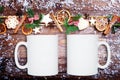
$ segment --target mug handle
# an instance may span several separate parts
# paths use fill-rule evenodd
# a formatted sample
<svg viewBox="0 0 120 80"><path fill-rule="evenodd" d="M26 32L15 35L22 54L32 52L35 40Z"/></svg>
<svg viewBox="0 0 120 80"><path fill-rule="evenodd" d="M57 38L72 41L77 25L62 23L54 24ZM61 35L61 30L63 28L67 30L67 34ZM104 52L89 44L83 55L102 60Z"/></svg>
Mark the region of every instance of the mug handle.
<svg viewBox="0 0 120 80"><path fill-rule="evenodd" d="M15 48L14 57L16 65L18 68L23 69L27 68L27 63L24 65L23 66L19 64L18 60L18 56L19 52L18 54L18 48L22 45L26 47L27 47L27 46L26 42L19 42L16 46Z"/></svg>
<svg viewBox="0 0 120 80"><path fill-rule="evenodd" d="M98 46L103 45L105 45L106 46L108 55L107 56L107 60L106 64L102 66L103 65L98 64L98 67L102 69L107 68L105 67L109 67L108 66L111 61L111 60L110 47L108 43L106 42L100 41L102 42L99 42Z"/></svg>

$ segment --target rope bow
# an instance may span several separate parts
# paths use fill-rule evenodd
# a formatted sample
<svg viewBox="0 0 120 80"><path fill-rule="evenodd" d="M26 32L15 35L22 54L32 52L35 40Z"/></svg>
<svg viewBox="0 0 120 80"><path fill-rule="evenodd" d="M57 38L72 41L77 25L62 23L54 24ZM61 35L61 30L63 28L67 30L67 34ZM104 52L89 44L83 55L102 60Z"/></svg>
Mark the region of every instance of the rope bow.
<svg viewBox="0 0 120 80"><path fill-rule="evenodd" d="M74 22L69 22L69 25L73 25L78 26L79 21L72 21Z"/></svg>
<svg viewBox="0 0 120 80"><path fill-rule="evenodd" d="M34 20L39 20L39 15L37 14L35 15L34 16L34 17L28 18L28 19L32 24Z"/></svg>

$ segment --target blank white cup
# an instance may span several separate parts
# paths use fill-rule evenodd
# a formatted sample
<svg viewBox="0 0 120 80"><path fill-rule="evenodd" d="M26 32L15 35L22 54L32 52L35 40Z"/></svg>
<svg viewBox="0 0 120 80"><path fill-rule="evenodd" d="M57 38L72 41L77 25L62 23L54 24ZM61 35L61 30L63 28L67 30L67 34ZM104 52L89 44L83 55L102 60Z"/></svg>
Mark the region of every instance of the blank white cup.
<svg viewBox="0 0 120 80"><path fill-rule="evenodd" d="M16 46L14 55L15 59L16 66L21 69L23 69L27 68L29 70L27 70L29 75L38 76L50 76L58 74L58 36L56 35L30 35L28 36L27 37L27 42L19 42ZM18 59L18 49L21 45L25 46L27 49L27 63L24 65L23 66L19 64Z"/></svg>
<svg viewBox="0 0 120 80"><path fill-rule="evenodd" d="M98 73L98 68L102 68L103 69L107 67L108 67L109 64L111 60L110 59L111 57L110 52L110 48L108 44L109 43L104 42L100 42L98 39L98 37L99 36L90 34L88 35L76 35L72 34L74 35L67 35L67 74L72 75L81 76L85 76L94 75ZM102 65L99 64L98 59L98 49L100 45L104 45L106 46L108 55L107 56L107 60L106 64L102 66Z"/></svg>

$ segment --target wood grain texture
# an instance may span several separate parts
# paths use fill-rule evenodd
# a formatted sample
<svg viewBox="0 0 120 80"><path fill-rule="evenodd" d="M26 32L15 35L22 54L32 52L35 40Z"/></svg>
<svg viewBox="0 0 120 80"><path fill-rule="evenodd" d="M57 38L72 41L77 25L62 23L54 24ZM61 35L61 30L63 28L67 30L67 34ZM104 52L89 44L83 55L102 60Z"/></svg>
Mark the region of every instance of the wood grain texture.
<svg viewBox="0 0 120 80"><path fill-rule="evenodd" d="M98 32L94 27L90 27L84 30L75 32L71 34L95 34L99 35L99 39L105 41L107 41L110 46L112 58L111 57L111 62L108 68L104 69L105 70L98 69L99 73L93 76L80 77L82 76L71 76L67 74L66 73L66 67L67 69L66 62L67 64L66 57L66 38L64 26L62 26L63 30L62 34L58 29L57 26L55 26L51 28L47 27L44 28L39 35L46 34L57 34L59 37L59 62L59 74L55 76L47 77L40 77L30 76L26 74L27 69L23 70L18 69L15 64L14 59L14 49L16 45L19 41L26 41L26 36L22 34L21 27L16 34L15 32L14 34L14 30L7 30L7 31L4 35L0 35L0 78L3 79L7 79L11 80L16 79L27 79L46 80L54 80L52 79L59 80L104 80L108 80L106 79L113 80L119 80L120 78L120 38L119 33L120 35L120 30L119 28L115 34L108 33L110 34L106 35L103 35L103 32ZM115 2L113 2L109 0L69 0L66 2L64 2L68 0L48 0L49 1L43 0L35 0L37 1L31 0L1 0L0 3L1 5L5 6L4 12L2 13L0 13L0 15L6 15L4 16L11 15L15 15L17 10L20 9L24 12L23 13L25 12L26 8L31 7L32 7L35 12L43 13L46 14L50 12L50 11L54 12L54 15L58 10L63 9L68 9L72 15L78 14L78 13L83 15L86 13L87 13L92 16L104 15L113 14L119 15L120 13L120 2L119 0L115 0ZM99 48L99 52L104 54L99 54L99 61L101 64L105 64L106 60L106 50L103 45ZM24 65L26 62L26 49L23 47L21 47L20 50L20 59L19 61L21 65ZM25 5L24 2L24 1L27 1Z"/></svg>

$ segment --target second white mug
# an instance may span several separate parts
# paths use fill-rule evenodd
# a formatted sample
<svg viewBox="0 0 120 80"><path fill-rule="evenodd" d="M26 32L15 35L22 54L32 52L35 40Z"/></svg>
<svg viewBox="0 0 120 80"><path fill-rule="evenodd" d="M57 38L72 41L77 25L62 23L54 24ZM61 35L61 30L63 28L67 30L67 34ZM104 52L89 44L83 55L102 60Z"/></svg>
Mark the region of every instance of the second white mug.
<svg viewBox="0 0 120 80"><path fill-rule="evenodd" d="M102 68L103 69L107 67L109 65L111 56L110 53L110 48L108 44L109 43L103 42L99 42L98 40L98 36L96 35L67 35L67 73L71 75L81 76L85 76L94 75L98 73L98 68ZM98 47L101 45L105 45L107 48L108 55L107 57L107 61L105 65L103 65L103 66L98 63Z"/></svg>

